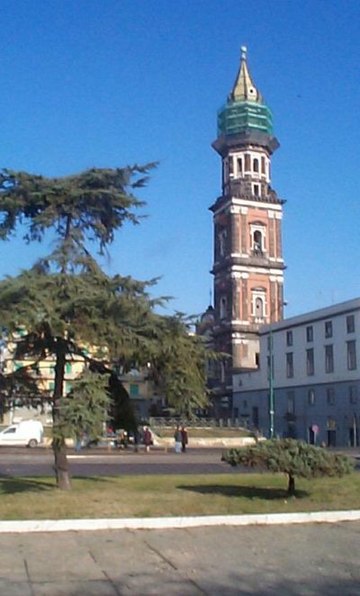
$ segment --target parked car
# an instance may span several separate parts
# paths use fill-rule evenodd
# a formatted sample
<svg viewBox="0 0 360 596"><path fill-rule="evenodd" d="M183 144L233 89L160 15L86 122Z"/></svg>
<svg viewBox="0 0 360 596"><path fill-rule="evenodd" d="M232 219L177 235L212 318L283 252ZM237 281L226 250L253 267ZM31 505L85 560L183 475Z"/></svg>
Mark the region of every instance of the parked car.
<svg viewBox="0 0 360 596"><path fill-rule="evenodd" d="M9 426L0 432L0 446L20 446L35 447L43 442L44 431L43 430L43 426L41 422L36 420L26 420Z"/></svg>

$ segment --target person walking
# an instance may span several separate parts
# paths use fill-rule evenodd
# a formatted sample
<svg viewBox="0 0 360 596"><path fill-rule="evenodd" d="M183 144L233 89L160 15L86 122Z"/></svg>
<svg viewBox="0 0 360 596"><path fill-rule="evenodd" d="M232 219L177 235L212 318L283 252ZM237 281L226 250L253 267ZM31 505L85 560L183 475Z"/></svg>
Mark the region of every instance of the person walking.
<svg viewBox="0 0 360 596"><path fill-rule="evenodd" d="M182 443L182 436L180 426L177 426L174 434L175 446L175 452L177 453L181 453Z"/></svg>
<svg viewBox="0 0 360 596"><path fill-rule="evenodd" d="M181 429L181 437L182 451L183 453L186 452L186 448L188 443L188 432L185 426L182 426Z"/></svg>
<svg viewBox="0 0 360 596"><path fill-rule="evenodd" d="M145 426L143 436L143 440L145 447L145 451L148 452L150 451L150 446L152 443L152 435L150 430L147 426L146 428Z"/></svg>

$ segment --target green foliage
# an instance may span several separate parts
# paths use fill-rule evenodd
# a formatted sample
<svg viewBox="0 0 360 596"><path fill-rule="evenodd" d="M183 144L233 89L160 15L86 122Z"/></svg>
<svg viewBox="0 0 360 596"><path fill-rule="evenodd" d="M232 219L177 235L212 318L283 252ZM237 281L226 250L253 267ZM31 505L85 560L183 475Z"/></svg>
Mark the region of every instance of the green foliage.
<svg viewBox="0 0 360 596"><path fill-rule="evenodd" d="M68 488L65 436L76 427L89 433L94 432L105 419L105 379L85 375L71 395L64 396L65 365L69 360L83 358L91 370L111 378L114 367L125 372L134 366L141 368L149 364L155 381L179 412L189 415L194 408L203 407L207 401L205 390L205 349L201 341L189 334L190 326L183 316L163 317L155 313L155 309L163 300L152 300L148 292L157 280L142 282L118 275L111 277L105 274L88 249L91 241L102 254L113 241L116 231L126 222L139 223L134 211L145 204L133 195L133 191L147 184L148 173L156 164L118 169L92 169L76 175L59 178L51 178L7 170L0 171L0 239L7 240L13 235L20 223L25 231L24 239L28 242L44 240L47 230L55 231L56 241L53 252L16 277L8 277L0 282L0 323L6 330L8 341L15 337L19 324L26 332L16 339L14 358L33 361L35 367L43 360L51 358L55 361L54 391L51 397L53 405L55 467L59 484L63 475L63 488ZM126 413L129 426L135 426L135 422L129 411L130 401L110 383L110 393L119 407L111 413L118 420L120 410Z"/></svg>
<svg viewBox="0 0 360 596"><path fill-rule="evenodd" d="M345 456L337 453L330 452L323 448L318 447L293 439L274 439L260 442L253 446L237 449L231 449L223 455L222 459L233 466L239 465L262 468L274 472L279 472L287 474L289 479L289 492L295 491L294 477L312 478L326 476L341 476L349 473L354 469L351 460Z"/></svg>
<svg viewBox="0 0 360 596"><path fill-rule="evenodd" d="M0 211L3 215L0 227L0 237L7 238L13 233L19 222L29 224L24 238L28 241L42 240L45 232L49 228L54 229L59 238L70 238L76 244L83 245L86 239L98 241L101 250L113 241L115 231L121 227L126 220L135 223L139 221L132 210L145 204L133 195L132 191L145 185L148 180L148 173L156 164L148 164L144 166L136 165L118 169L93 168L79 174L57 178L52 178L4 169L0 174Z"/></svg>
<svg viewBox="0 0 360 596"><path fill-rule="evenodd" d="M206 390L206 362L209 354L202 340L191 332L192 319L179 313L172 317L164 317L159 320L157 349L150 361L152 365L151 374L166 396L169 406L174 408L176 413L190 419L196 409L205 408L208 403L208 396Z"/></svg>
<svg viewBox="0 0 360 596"><path fill-rule="evenodd" d="M106 418L107 409L109 405L108 378L105 376L85 369L82 375L73 381L71 392L67 395L66 399L61 400L59 424L53 432L60 432L60 436L70 436L79 438L85 433L89 439L95 439L102 435L103 431L103 423Z"/></svg>
<svg viewBox="0 0 360 596"><path fill-rule="evenodd" d="M110 426L115 430L122 429L133 432L137 432L138 422L128 394L118 377L114 373L110 375L108 388L110 401L108 409L108 418Z"/></svg>
<svg viewBox="0 0 360 596"><path fill-rule="evenodd" d="M46 273L36 267L13 278L9 277L0 282L0 319L10 335L15 335L19 321L26 323L27 333L17 340L15 356L19 360L25 357L43 358L56 352L58 336L66 342L68 354L85 355L85 347L92 346L92 357L109 362L121 355L124 360L136 360L145 348L150 337L149 329L156 319L152 311L153 303L146 294L146 283L136 284L121 276L109 277L99 269L92 273L88 271L76 274Z"/></svg>

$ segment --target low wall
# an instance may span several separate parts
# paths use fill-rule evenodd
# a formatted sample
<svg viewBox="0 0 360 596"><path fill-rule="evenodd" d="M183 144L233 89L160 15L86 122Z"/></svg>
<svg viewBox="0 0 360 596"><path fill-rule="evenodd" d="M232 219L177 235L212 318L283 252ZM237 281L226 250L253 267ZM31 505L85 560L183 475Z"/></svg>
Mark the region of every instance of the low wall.
<svg viewBox="0 0 360 596"><path fill-rule="evenodd" d="M188 447L193 448L233 448L246 446L255 444L255 439L251 437L235 437L231 438L221 437L211 437L207 438L195 437L193 438L189 437L188 443ZM170 448L174 448L174 439L170 437L162 438L154 435L154 445L159 447Z"/></svg>

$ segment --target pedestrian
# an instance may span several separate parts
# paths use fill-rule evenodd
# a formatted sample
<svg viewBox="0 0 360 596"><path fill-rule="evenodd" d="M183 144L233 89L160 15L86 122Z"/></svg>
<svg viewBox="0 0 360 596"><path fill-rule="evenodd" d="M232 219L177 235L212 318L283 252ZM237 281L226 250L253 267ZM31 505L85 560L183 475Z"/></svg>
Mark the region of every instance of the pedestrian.
<svg viewBox="0 0 360 596"><path fill-rule="evenodd" d="M78 453L81 451L82 445L82 438L81 434L77 434L75 440L75 452Z"/></svg>
<svg viewBox="0 0 360 596"><path fill-rule="evenodd" d="M188 443L188 432L185 426L182 426L181 429L181 435L182 451L183 453L186 452L186 447Z"/></svg>
<svg viewBox="0 0 360 596"><path fill-rule="evenodd" d="M150 446L152 443L152 435L150 430L147 426L146 428L145 426L143 436L143 440L145 447L145 451L148 452L150 451Z"/></svg>
<svg viewBox="0 0 360 596"><path fill-rule="evenodd" d="M180 426L177 426L174 434L175 446L175 452L177 453L181 453L182 443L182 436Z"/></svg>

